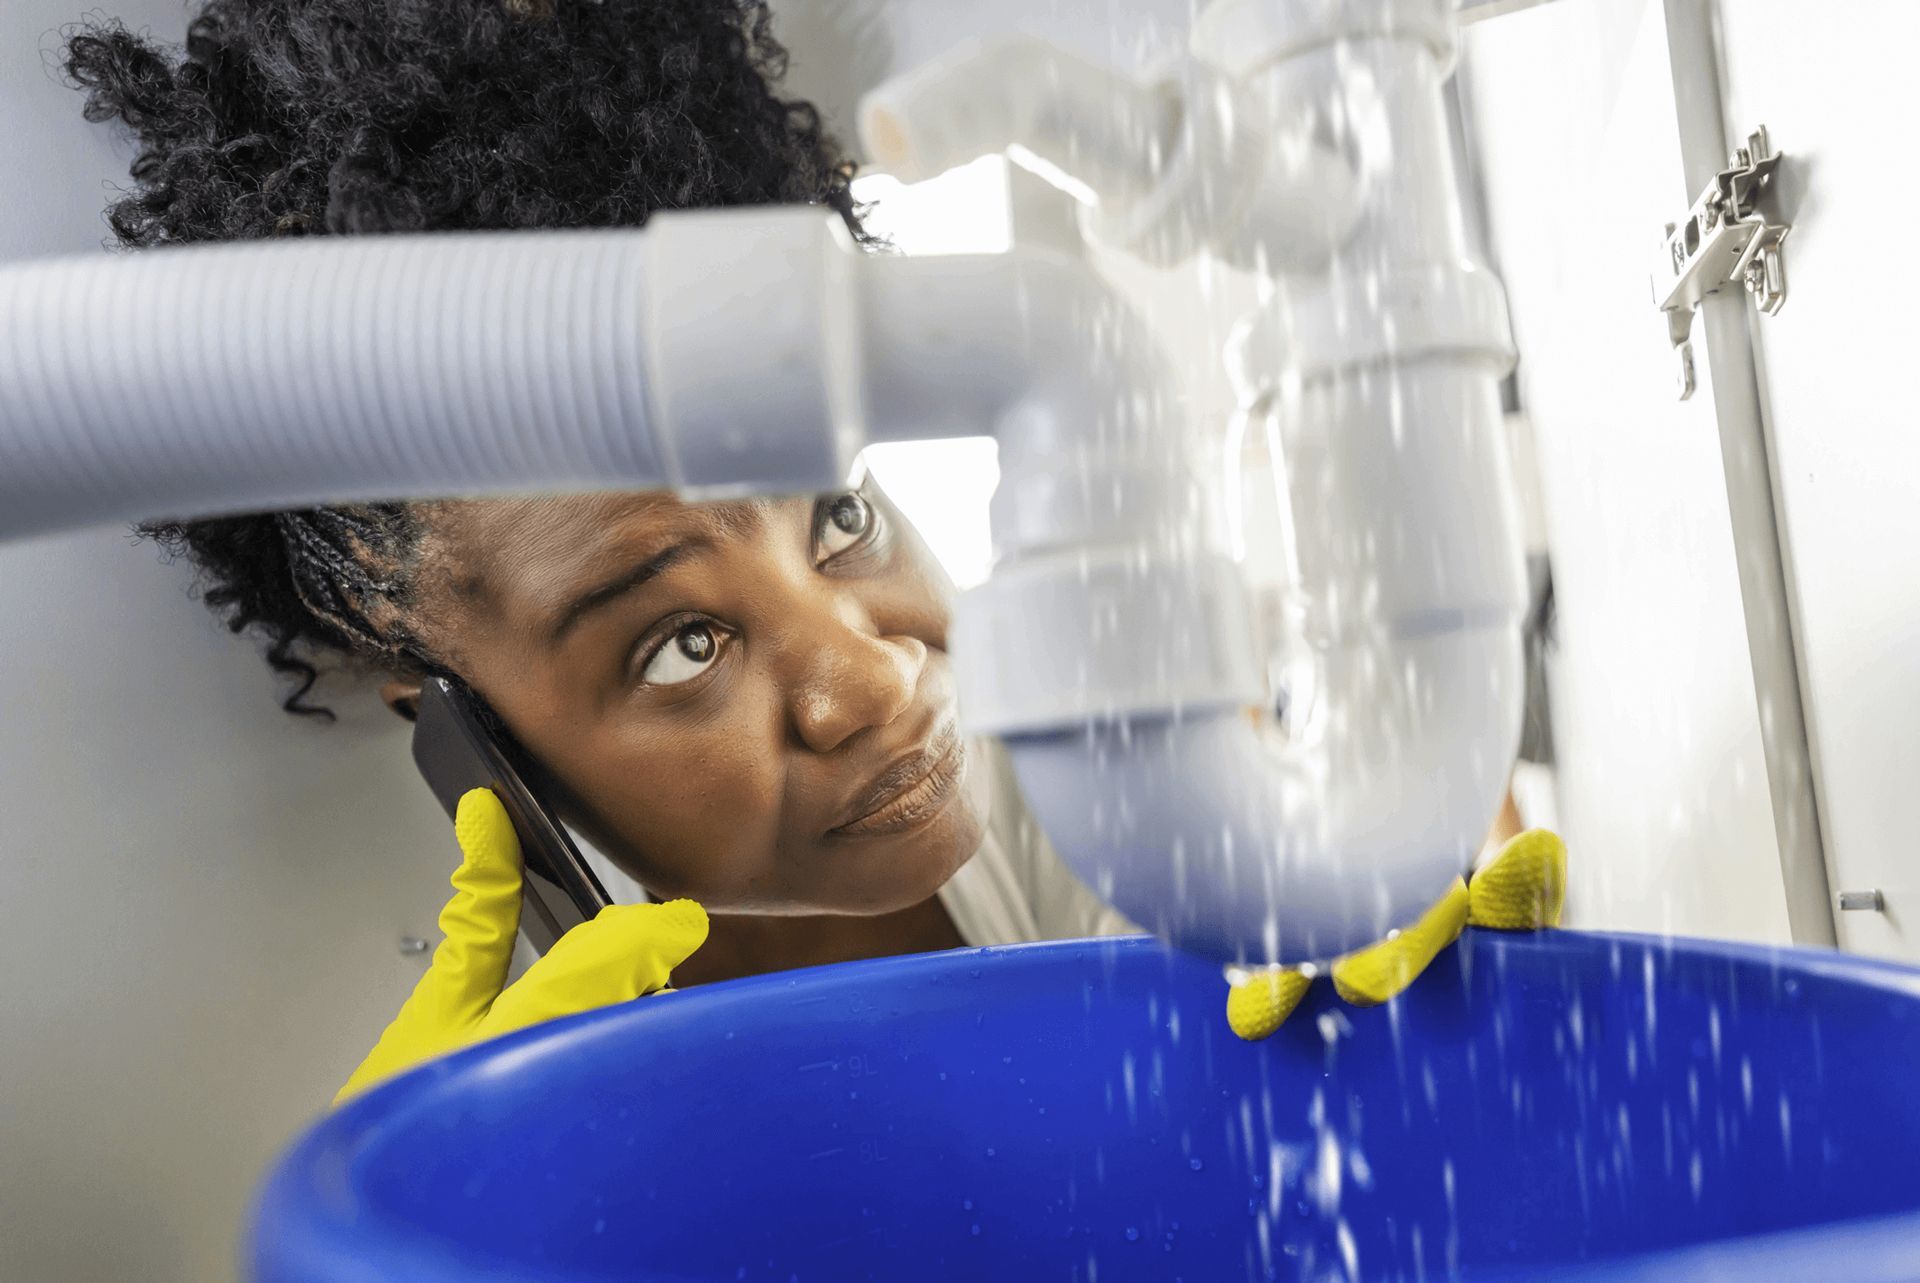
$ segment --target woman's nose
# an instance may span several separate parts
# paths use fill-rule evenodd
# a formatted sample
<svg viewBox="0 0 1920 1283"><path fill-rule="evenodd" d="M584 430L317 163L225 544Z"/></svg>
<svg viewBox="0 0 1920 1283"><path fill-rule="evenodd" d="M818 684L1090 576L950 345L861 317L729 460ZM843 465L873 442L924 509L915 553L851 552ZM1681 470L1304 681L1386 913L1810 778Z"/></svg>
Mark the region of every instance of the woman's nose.
<svg viewBox="0 0 1920 1283"><path fill-rule="evenodd" d="M890 723L912 706L927 657L926 644L907 636L879 636L839 621L822 636L808 637L807 644L813 648L791 699L793 720L801 740L815 752L828 753L864 730Z"/></svg>

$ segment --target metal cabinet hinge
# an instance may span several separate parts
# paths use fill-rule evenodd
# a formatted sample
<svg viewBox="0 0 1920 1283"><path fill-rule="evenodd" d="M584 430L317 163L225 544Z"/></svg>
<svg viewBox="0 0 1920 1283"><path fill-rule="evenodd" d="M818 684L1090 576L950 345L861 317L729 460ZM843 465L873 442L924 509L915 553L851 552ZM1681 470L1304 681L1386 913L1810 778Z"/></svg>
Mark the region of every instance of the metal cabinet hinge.
<svg viewBox="0 0 1920 1283"><path fill-rule="evenodd" d="M1679 397L1684 401L1695 391L1695 371L1691 336L1694 314L1702 299L1730 285L1742 284L1765 314L1778 313L1788 293L1781 247L1792 225L1769 222L1756 208L1758 195L1767 185L1782 156L1771 147L1765 126L1756 128L1694 202L1684 222L1667 224L1661 252L1653 274L1653 297L1668 319L1670 340L1679 364Z"/></svg>

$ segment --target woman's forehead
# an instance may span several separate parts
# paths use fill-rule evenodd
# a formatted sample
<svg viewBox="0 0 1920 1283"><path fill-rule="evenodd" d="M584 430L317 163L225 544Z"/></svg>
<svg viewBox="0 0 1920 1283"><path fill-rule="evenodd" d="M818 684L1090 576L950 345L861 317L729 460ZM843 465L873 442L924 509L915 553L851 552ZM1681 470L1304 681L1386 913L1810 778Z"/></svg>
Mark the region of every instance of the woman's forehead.
<svg viewBox="0 0 1920 1283"><path fill-rule="evenodd" d="M695 504L661 493L608 493L458 501L438 505L430 517L432 572L463 601L484 602L497 609L516 602L533 604L564 593L580 581L646 555L647 550L692 538L737 537L755 532L783 501L753 500Z"/></svg>

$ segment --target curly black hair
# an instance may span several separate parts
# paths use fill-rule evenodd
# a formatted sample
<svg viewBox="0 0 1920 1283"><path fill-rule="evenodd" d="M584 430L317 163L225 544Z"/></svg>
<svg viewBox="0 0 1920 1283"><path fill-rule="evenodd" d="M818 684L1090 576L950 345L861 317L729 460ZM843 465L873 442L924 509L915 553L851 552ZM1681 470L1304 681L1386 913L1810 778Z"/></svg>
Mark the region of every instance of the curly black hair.
<svg viewBox="0 0 1920 1283"><path fill-rule="evenodd" d="M106 214L115 237L129 247L329 234L640 225L657 209L798 202L828 205L861 235L850 187L855 167L839 156L812 105L778 96L786 53L773 37L765 0L210 0L190 23L184 48L169 47L108 21L69 32L64 63L92 122L119 122L137 139L131 186ZM204 600L233 631L259 634L270 666L294 683L283 704L291 713L332 716L307 700L327 651L423 672L443 671L404 626L423 529L414 505L370 504L148 525L141 532L198 567Z"/></svg>

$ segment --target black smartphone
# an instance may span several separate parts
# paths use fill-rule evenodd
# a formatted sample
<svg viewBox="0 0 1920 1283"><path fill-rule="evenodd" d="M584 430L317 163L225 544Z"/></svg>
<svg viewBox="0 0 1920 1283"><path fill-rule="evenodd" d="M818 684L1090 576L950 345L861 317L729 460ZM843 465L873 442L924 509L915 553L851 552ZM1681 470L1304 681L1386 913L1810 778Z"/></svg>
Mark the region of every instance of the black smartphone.
<svg viewBox="0 0 1920 1283"><path fill-rule="evenodd" d="M571 927L591 918L612 902L601 883L553 812L532 790L505 743L483 720L473 694L456 681L435 677L422 683L412 740L412 754L421 773L449 815L454 818L460 798L472 788L490 788L502 801L521 844L524 869L521 932L542 955Z"/></svg>

